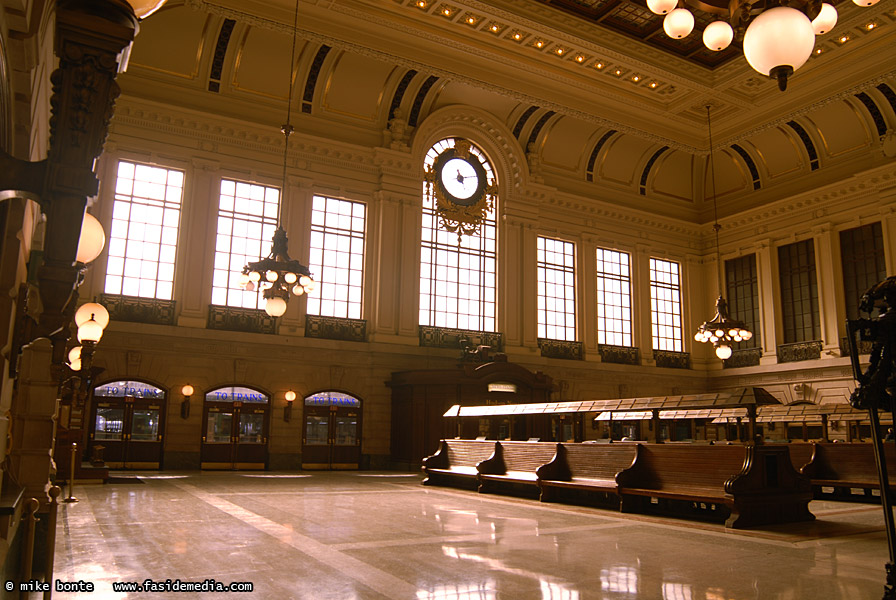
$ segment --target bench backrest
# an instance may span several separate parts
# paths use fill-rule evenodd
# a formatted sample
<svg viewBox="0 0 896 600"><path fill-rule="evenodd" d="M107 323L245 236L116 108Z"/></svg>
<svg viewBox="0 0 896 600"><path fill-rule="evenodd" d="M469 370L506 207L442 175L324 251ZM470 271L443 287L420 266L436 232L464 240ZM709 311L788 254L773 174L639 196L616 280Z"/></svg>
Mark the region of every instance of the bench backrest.
<svg viewBox="0 0 896 600"><path fill-rule="evenodd" d="M562 444L566 454L566 460L572 478L614 479L617 473L631 466L636 454L637 444Z"/></svg>
<svg viewBox="0 0 896 600"><path fill-rule="evenodd" d="M739 445L726 446L647 444L639 444L638 455L632 467L621 472L616 479L620 486L653 489L661 489L672 486L679 487L683 486L697 488L722 488L725 482L742 471L747 454L745 446Z"/></svg>
<svg viewBox="0 0 896 600"><path fill-rule="evenodd" d="M477 464L491 457L495 450L495 441L490 441L449 439L444 441L447 447L448 463L450 467L464 466L469 467L476 467Z"/></svg>
<svg viewBox="0 0 896 600"><path fill-rule="evenodd" d="M535 474L537 468L551 461L556 452L557 444L552 442L543 442L501 441L500 445L506 471L520 471Z"/></svg>
<svg viewBox="0 0 896 600"><path fill-rule="evenodd" d="M814 479L868 480L872 482L878 482L879 478L872 443L818 443L814 460L810 469L810 476ZM887 466L891 479L896 475L896 455L891 441L885 445L885 455L887 459Z"/></svg>

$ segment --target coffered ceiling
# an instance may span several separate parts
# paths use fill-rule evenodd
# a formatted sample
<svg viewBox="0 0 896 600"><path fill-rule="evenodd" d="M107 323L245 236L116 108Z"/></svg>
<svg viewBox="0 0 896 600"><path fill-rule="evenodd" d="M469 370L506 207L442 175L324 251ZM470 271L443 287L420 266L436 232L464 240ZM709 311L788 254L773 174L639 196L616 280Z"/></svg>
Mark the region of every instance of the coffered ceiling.
<svg viewBox="0 0 896 600"><path fill-rule="evenodd" d="M751 70L737 47L717 55L701 48L699 29L684 41L667 39L660 19L635 0L300 0L293 96L299 131L366 147L383 146L383 133L395 117L407 122L411 137L416 126L442 107L469 105L504 123L522 152L534 157L544 183L579 194L591 194L591 185L601 184L601 194L636 207L669 212L686 219L706 222L707 104L711 107L722 213L762 204L802 189L844 179L861 170L894 160L881 151L882 137L896 128L896 0L882 0L871 9L840 2L840 20L833 32L819 39L815 55L791 77L787 92L779 92L774 81ZM120 78L126 102L152 102L265 127L279 127L285 111L294 4L288 0L173 0L142 24L126 73Z"/></svg>

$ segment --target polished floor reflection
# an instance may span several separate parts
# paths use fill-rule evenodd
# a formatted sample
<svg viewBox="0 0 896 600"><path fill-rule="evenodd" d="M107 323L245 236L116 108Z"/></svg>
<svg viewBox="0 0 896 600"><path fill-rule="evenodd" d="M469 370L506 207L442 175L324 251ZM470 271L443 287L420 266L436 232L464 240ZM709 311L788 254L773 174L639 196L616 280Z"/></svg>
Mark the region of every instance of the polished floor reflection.
<svg viewBox="0 0 896 600"><path fill-rule="evenodd" d="M75 491L81 502L60 507L55 577L63 581L87 581L96 585L93 593L55 593L54 598L245 598L331 600L370 599L429 600L580 600L601 599L722 600L823 598L827 600L881 598L887 549L880 506L814 501L811 506L817 522L729 532L722 525L622 514L607 510L540 503L531 500L422 486L417 474L358 472L271 473L157 472L123 475L122 483L81 487ZM166 590L190 582L213 586L250 581L252 592L206 592L189 595ZM162 591L113 591L113 584L129 582Z"/></svg>

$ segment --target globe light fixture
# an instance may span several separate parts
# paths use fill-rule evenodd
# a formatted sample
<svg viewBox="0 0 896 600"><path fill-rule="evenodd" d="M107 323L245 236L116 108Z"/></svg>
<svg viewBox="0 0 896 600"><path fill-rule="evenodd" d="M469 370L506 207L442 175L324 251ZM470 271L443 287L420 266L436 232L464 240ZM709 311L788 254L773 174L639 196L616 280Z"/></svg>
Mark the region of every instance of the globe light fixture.
<svg viewBox="0 0 896 600"><path fill-rule="evenodd" d="M291 259L288 253L288 241L286 232L282 227L287 185L288 139L294 130L290 122L293 85L292 78L292 66L295 62L298 14L299 5L297 0L295 10L290 68L287 80L288 92L286 124L280 128L285 137L284 142L281 196L278 224L273 236L271 252L266 258L247 264L242 270L238 284L247 291L261 291L265 300L264 309L269 316L277 318L285 314L290 294L298 296L314 291L314 282L309 269L297 260Z"/></svg>
<svg viewBox="0 0 896 600"><path fill-rule="evenodd" d="M703 31L703 41L708 49L718 52L728 48L733 40L741 41L744 55L749 65L758 72L777 80L780 91L786 90L788 78L808 60L815 48L815 36L828 33L837 25L838 16L833 4L819 0L793 0L787 3L755 3L745 0L716 1L712 0L684 0L680 3L667 0L647 0L647 7L656 14L665 15L662 26L668 36L677 39L687 37L693 28L694 18L686 3L699 9L701 23L718 16L725 20L711 21ZM852 0L857 6L870 7L880 0Z"/></svg>
<svg viewBox="0 0 896 600"><path fill-rule="evenodd" d="M809 59L815 44L815 34L811 21L803 12L789 7L779 6L760 13L748 26L743 41L744 54L750 66L760 73L777 79L780 90L785 91L788 77Z"/></svg>
<svg viewBox="0 0 896 600"><path fill-rule="evenodd" d="M676 8L666 15L663 22L663 27L668 36L676 39L680 39L689 35L692 31L694 27L694 18L692 13L684 8Z"/></svg>
<svg viewBox="0 0 896 600"><path fill-rule="evenodd" d="M838 19L838 14L833 5L825 2L821 4L821 9L818 15L811 21L815 35L822 35L831 31L836 24Z"/></svg>
<svg viewBox="0 0 896 600"><path fill-rule="evenodd" d="M76 262L83 264L89 263L96 259L101 253L105 244L105 234L102 225L94 216L89 213L85 212L82 222L80 235L76 255Z"/></svg>
<svg viewBox="0 0 896 600"><path fill-rule="evenodd" d="M678 0L647 0L647 8L656 14L661 15L667 14L677 7Z"/></svg>
<svg viewBox="0 0 896 600"><path fill-rule="evenodd" d="M79 327L88 320L93 319L104 329L108 325L110 318L108 311L103 305L95 302L88 302L79 307L75 314L74 318L76 326Z"/></svg>
<svg viewBox="0 0 896 600"><path fill-rule="evenodd" d="M709 49L715 51L721 51L728 47L733 39L734 35L734 31L730 24L725 21L714 21L705 28L703 34L703 41L705 46Z"/></svg>
<svg viewBox="0 0 896 600"><path fill-rule="evenodd" d="M143 19L151 15L163 6L167 0L127 0L138 18Z"/></svg>
<svg viewBox="0 0 896 600"><path fill-rule="evenodd" d="M738 342L752 339L752 333L743 321L732 318L729 313L727 303L722 293L724 278L724 272L722 268L720 252L719 233L721 227L718 221L713 154L711 127L710 106L706 105L709 136L709 167L711 174L711 181L714 213L714 222L713 229L715 234L716 258L719 269L719 295L716 301L716 314L712 319L701 324L694 337L695 341L703 343L712 343L715 348L716 355L719 359L726 360L732 356L732 344Z"/></svg>

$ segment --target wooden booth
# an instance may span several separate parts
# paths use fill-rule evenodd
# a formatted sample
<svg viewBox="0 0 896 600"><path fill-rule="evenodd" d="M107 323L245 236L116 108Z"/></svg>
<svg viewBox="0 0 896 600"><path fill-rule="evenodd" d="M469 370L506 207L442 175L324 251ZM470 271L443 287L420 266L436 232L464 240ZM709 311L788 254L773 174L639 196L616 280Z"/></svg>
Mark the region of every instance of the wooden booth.
<svg viewBox="0 0 896 600"><path fill-rule="evenodd" d="M495 361L483 363L462 362L452 369L426 370L395 372L386 384L392 389L391 458L395 466L410 469L418 469L422 459L438 450L440 439L457 436L456 424L442 417L451 406L500 405L545 402L550 400L554 385L550 377L540 372L533 372L519 365L508 362L499 354ZM523 435L518 431L511 431L511 419L467 423L465 432L470 438L484 437L494 439L499 437L519 439L516 434ZM481 425L490 428L484 431L480 430Z"/></svg>

